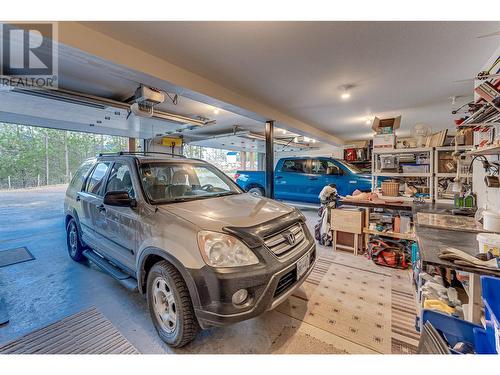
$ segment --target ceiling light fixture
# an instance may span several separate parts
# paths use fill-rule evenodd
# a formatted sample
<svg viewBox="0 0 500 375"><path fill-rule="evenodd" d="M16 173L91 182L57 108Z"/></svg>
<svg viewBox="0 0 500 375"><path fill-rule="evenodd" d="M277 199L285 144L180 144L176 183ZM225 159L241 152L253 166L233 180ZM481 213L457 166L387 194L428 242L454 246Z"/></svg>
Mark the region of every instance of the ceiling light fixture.
<svg viewBox="0 0 500 375"><path fill-rule="evenodd" d="M215 115L219 114L219 109L218 108L214 108L213 112Z"/></svg>
<svg viewBox="0 0 500 375"><path fill-rule="evenodd" d="M349 90L355 86L353 85L347 84L339 87L339 88L342 92L340 96L342 100L346 100L350 98L351 96Z"/></svg>

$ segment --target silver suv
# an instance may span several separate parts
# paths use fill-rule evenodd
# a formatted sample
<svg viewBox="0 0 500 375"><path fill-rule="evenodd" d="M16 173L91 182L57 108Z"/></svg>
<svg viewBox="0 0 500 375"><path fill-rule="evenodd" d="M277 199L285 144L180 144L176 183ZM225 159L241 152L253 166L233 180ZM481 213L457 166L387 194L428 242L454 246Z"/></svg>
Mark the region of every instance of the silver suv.
<svg viewBox="0 0 500 375"><path fill-rule="evenodd" d="M305 224L305 218L299 211L281 203L244 192L224 173L204 161L149 153L144 154L118 153L99 157L85 161L76 173L66 192L65 207L68 252L72 259L79 262L88 259L122 283L131 286L146 295L151 317L160 337L171 346L180 347L194 339L200 328L225 325L255 317L283 302L305 279L312 270L315 260L315 242Z"/></svg>

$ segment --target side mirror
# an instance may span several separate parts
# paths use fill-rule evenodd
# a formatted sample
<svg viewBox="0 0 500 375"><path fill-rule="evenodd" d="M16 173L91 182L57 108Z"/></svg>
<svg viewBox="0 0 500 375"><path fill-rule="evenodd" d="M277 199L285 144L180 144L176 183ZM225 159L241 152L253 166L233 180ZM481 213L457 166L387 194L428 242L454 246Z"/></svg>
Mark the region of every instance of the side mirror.
<svg viewBox="0 0 500 375"><path fill-rule="evenodd" d="M137 206L137 202L135 199L131 198L128 192L122 191L110 191L105 194L103 202L106 205L122 207L129 207L134 208Z"/></svg>

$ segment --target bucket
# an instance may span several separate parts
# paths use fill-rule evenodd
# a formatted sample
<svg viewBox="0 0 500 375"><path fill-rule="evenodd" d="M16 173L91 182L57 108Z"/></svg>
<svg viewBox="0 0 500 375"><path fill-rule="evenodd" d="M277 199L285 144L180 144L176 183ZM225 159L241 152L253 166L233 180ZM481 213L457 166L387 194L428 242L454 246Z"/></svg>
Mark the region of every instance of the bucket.
<svg viewBox="0 0 500 375"><path fill-rule="evenodd" d="M500 235L491 233L479 233L476 237L479 244L479 253L485 253L489 252L496 257L500 257Z"/></svg>
<svg viewBox="0 0 500 375"><path fill-rule="evenodd" d="M500 214L497 212L489 210L482 212L484 222L483 225L484 229L490 231L496 232L500 232Z"/></svg>

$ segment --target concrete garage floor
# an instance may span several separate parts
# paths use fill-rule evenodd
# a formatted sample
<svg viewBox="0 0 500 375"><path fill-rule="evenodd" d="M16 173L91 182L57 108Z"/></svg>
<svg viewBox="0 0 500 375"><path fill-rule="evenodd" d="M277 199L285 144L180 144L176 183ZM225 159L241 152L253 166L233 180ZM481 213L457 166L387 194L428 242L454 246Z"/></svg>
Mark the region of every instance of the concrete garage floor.
<svg viewBox="0 0 500 375"><path fill-rule="evenodd" d="M306 283L296 295L275 310L254 319L223 328L213 328L202 332L195 341L184 348L173 350L163 343L158 337L150 319L145 298L138 293L129 292L112 278L93 266L73 262L67 254L64 225L62 214L65 185L45 188L0 192L0 251L25 246L35 256L35 260L0 268L0 297L5 301L11 322L0 327L0 345L70 315L94 306L142 353L371 353L391 353L391 344L382 349L360 340L354 340L343 334L337 335L312 319L306 319L314 314L294 305L294 299L305 300L308 293L312 293L310 284ZM349 267L349 263L355 263L367 268L373 274L383 274L397 278L408 291L412 288L407 272L383 269L382 273L368 260L345 253L334 255L331 248L318 246L318 256L327 258ZM318 219L316 211L304 211L311 231ZM391 327L380 327L387 336ZM393 352L395 341L392 337Z"/></svg>

